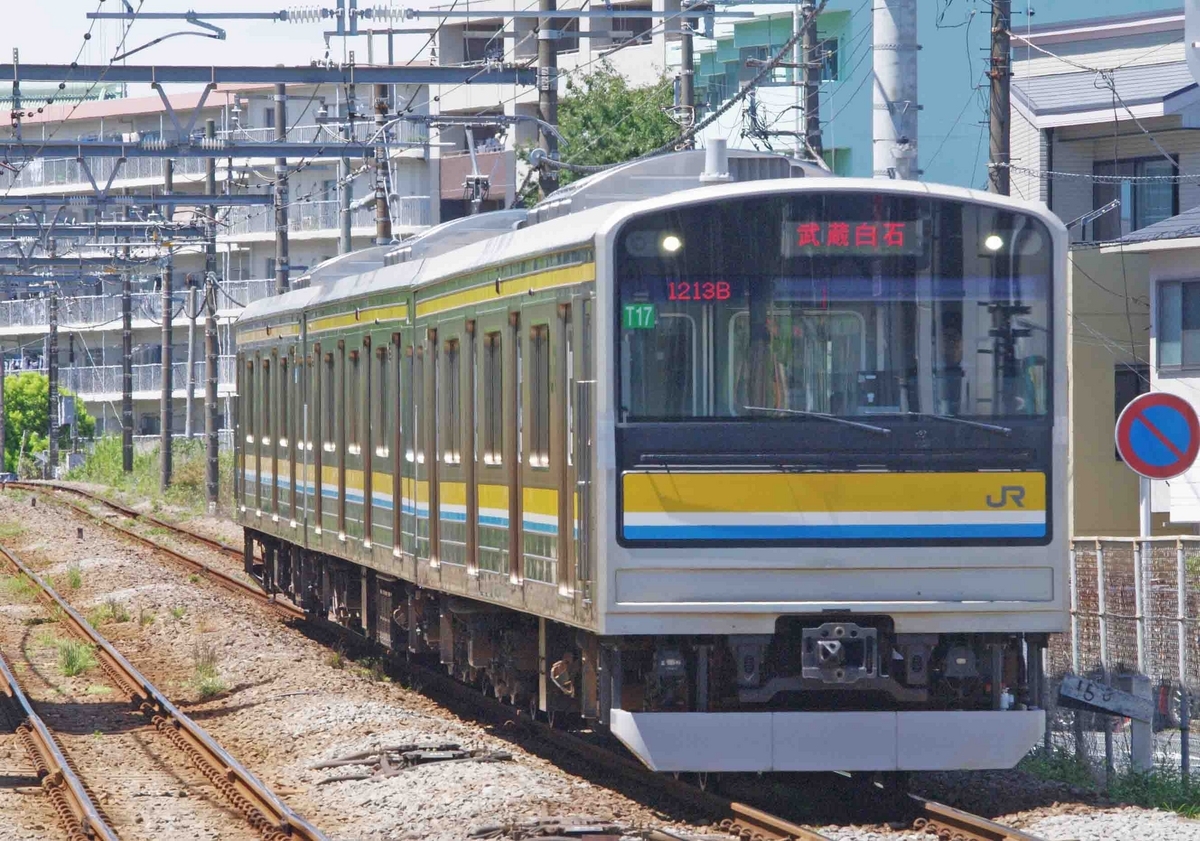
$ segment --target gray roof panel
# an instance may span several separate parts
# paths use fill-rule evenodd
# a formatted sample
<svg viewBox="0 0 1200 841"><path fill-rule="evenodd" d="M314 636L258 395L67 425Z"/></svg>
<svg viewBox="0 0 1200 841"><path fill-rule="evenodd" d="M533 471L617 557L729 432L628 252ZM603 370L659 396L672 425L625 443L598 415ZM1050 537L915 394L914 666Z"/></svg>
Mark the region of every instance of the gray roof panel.
<svg viewBox="0 0 1200 841"><path fill-rule="evenodd" d="M1124 244L1130 244L1162 240L1175 239L1200 236L1200 207L1196 207L1186 211L1130 233L1118 240Z"/></svg>
<svg viewBox="0 0 1200 841"><path fill-rule="evenodd" d="M1098 73L1089 70L1062 74L1013 78L1012 91L1022 103L1036 115L1060 114L1096 110L1113 107L1113 95ZM1130 107L1159 101L1197 86L1184 61L1120 68L1112 72L1118 96Z"/></svg>

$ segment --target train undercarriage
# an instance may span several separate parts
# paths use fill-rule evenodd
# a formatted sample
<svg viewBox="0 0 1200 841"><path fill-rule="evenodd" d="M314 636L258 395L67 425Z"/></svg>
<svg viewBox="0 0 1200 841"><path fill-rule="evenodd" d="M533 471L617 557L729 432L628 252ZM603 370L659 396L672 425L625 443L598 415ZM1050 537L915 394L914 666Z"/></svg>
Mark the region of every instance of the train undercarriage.
<svg viewBox="0 0 1200 841"><path fill-rule="evenodd" d="M688 713L1007 712L1040 708L1040 669L1025 666L1040 661L1045 635L995 634L952 635L895 633L889 616L833 615L780 617L773 635L603 637L502 606L425 589L337 557L315 552L247 530L245 568L270 591L283 594L313 615L337 624L394 653L436 659L455 678L535 715L563 722L579 721L611 727L615 713Z"/></svg>

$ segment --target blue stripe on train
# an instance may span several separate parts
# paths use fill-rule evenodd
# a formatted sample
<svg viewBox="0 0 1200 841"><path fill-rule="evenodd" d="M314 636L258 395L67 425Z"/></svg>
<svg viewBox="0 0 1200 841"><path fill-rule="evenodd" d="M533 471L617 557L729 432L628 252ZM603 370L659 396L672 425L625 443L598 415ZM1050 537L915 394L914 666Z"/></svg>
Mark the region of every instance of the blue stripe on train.
<svg viewBox="0 0 1200 841"><path fill-rule="evenodd" d="M1039 523L1029 524L957 524L812 526L792 525L768 526L711 525L701 526L672 526L666 525L624 526L624 537L631 540L768 540L791 539L929 539L1036 538L1046 536L1046 525Z"/></svg>

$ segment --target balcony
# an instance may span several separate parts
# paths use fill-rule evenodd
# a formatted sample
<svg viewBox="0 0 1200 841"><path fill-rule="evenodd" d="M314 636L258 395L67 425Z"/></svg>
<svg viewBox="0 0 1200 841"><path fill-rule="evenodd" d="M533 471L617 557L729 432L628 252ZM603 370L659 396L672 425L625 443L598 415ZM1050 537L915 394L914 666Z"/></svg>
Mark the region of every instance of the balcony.
<svg viewBox="0 0 1200 841"><path fill-rule="evenodd" d="M384 130L388 145L399 146L423 145L429 143L429 131L426 125L407 122L401 122L389 126ZM287 133L287 140L291 142L307 142L337 140L341 134L335 126L306 125L290 127ZM275 128L257 127L217 131L217 137L224 140L261 142L275 140ZM372 118L355 122L351 135L353 140L362 143L373 142L377 131Z"/></svg>
<svg viewBox="0 0 1200 841"><path fill-rule="evenodd" d="M334 237L340 226L338 201L335 199L295 203L288 209L288 228L290 233L299 233L323 231ZM275 235L274 211L269 208L232 207L225 218L222 238L256 235ZM424 196L403 196L392 199L392 221L395 228L416 228L429 226L431 222L430 198ZM373 227L375 223L375 212L373 207L351 208L351 228Z"/></svg>
<svg viewBox="0 0 1200 841"><path fill-rule="evenodd" d="M120 365L64 367L60 369L60 385L86 401L119 399L122 393L123 371ZM132 365L133 380L132 389L136 399L147 399L160 395L162 383L162 369L160 364ZM231 393L235 384L236 356L229 355L218 357L218 393ZM186 397L187 371L186 362L173 362L172 367L173 397ZM203 358L196 360L195 391L197 399L202 401L207 374L207 362Z"/></svg>
<svg viewBox="0 0 1200 841"><path fill-rule="evenodd" d="M121 329L122 303L120 294L64 297L59 300L59 323L61 329ZM44 298L0 301L0 329L26 328L38 332L48 332L48 300ZM260 299L274 294L274 279L249 280L220 282L218 294L218 311L239 310ZM162 298L159 292L138 292L130 295L133 322L146 321L161 323L162 311ZM178 291L173 295L174 312L179 313L187 298L187 291ZM177 323L184 320L182 315L176 315Z"/></svg>

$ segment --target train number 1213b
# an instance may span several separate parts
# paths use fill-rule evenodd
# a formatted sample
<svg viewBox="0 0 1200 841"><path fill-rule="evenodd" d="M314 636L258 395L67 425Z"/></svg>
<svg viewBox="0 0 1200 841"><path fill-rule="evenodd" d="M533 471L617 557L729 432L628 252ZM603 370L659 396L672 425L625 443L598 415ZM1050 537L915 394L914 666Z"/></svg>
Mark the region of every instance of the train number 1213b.
<svg viewBox="0 0 1200 841"><path fill-rule="evenodd" d="M668 299L672 301L726 301L732 297L731 284L727 281L692 282L684 281L668 283Z"/></svg>

